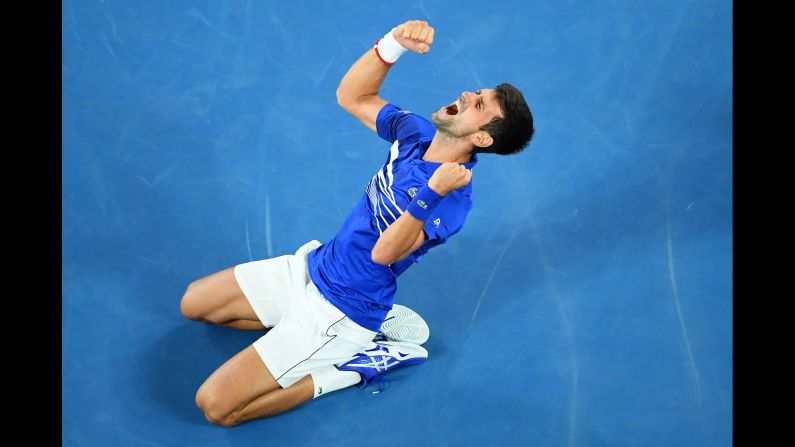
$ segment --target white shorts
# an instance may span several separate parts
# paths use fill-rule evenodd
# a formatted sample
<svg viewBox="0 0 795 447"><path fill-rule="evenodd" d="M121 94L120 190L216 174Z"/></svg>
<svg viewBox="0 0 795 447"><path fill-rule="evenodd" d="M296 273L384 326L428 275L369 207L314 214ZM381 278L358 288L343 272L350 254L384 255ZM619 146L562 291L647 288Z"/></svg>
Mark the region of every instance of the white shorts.
<svg viewBox="0 0 795 447"><path fill-rule="evenodd" d="M303 245L293 254L237 265L234 270L235 278L259 319L267 327L273 328L252 344L272 375L284 389L319 368L345 362L371 342L376 334L354 322L324 298L311 280L308 270L307 257L308 253L323 244L314 240Z"/></svg>

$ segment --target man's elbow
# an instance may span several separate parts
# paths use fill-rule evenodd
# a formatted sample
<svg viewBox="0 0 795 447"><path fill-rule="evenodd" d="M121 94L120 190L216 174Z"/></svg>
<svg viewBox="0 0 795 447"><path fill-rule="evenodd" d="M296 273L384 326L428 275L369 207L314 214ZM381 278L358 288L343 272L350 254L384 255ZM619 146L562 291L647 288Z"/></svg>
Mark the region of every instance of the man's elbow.
<svg viewBox="0 0 795 447"><path fill-rule="evenodd" d="M352 106L352 102L350 94L346 93L342 88L338 88L336 92L337 101L339 106L346 110L350 110Z"/></svg>
<svg viewBox="0 0 795 447"><path fill-rule="evenodd" d="M379 250L373 249L371 252L371 258L372 262L381 265L387 266L393 263L395 261L383 253Z"/></svg>

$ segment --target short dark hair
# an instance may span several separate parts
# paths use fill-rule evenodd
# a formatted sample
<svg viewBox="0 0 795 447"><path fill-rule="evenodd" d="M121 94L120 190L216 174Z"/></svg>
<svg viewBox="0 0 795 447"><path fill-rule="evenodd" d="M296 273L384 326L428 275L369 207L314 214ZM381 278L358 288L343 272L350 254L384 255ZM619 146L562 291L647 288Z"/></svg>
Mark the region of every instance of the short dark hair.
<svg viewBox="0 0 795 447"><path fill-rule="evenodd" d="M521 91L508 83L501 83L495 89L495 96L504 117L498 117L479 129L489 133L494 142L489 147L474 147L473 153L494 153L502 155L516 154L522 151L530 142L534 134L533 117Z"/></svg>

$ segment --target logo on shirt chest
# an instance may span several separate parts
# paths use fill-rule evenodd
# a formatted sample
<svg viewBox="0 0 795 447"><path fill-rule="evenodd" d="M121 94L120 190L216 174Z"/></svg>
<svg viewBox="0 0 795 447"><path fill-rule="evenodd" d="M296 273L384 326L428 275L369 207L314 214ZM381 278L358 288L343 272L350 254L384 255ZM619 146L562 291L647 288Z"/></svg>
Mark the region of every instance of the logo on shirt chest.
<svg viewBox="0 0 795 447"><path fill-rule="evenodd" d="M410 187L408 191L409 196L413 198L416 194L417 192L417 188L415 187Z"/></svg>

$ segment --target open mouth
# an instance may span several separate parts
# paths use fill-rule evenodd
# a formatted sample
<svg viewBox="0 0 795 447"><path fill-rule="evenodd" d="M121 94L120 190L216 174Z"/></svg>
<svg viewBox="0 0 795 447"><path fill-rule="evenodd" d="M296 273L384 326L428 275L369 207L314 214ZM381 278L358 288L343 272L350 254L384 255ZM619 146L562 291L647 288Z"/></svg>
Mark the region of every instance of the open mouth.
<svg viewBox="0 0 795 447"><path fill-rule="evenodd" d="M459 111L456 103L452 103L454 104L449 105L444 108L446 114L451 115L457 115Z"/></svg>

